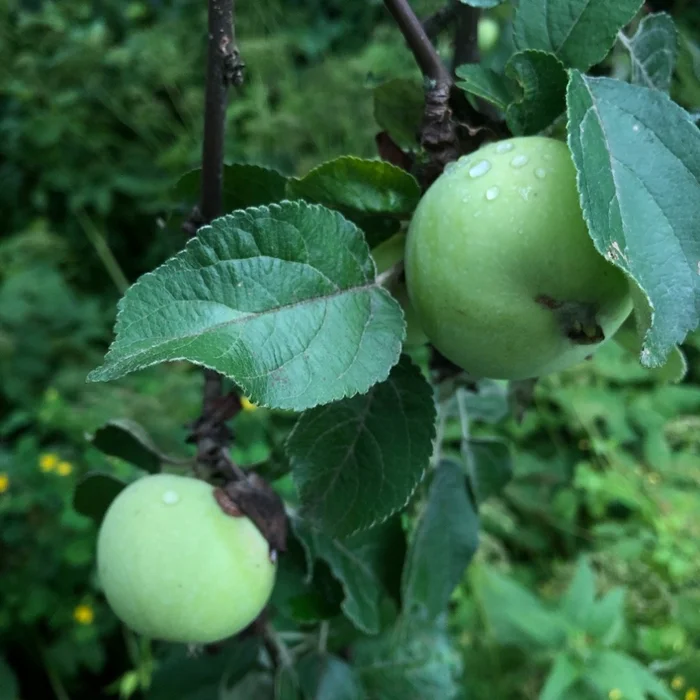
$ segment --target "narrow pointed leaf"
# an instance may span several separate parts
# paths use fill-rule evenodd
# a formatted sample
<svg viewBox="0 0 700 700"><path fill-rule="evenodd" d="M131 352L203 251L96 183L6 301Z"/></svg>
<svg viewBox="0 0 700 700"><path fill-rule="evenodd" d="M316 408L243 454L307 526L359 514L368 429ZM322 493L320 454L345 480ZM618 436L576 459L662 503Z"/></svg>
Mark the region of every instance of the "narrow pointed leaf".
<svg viewBox="0 0 700 700"><path fill-rule="evenodd" d="M360 231L338 213L319 206L294 201L277 205L247 209L218 219L200 231L182 252L132 286L120 303L115 339L103 365L88 376L91 381L107 381L160 362L182 359L217 370L235 381L255 404L300 410L367 391L374 383L384 380L398 358L405 325L400 307L386 291L375 283L375 267Z"/></svg>
<svg viewBox="0 0 700 700"><path fill-rule="evenodd" d="M423 116L424 104L424 90L419 80L397 78L380 85L374 89L374 116L377 123L383 130L387 131L397 145L405 149L416 149L418 145L418 138Z"/></svg>
<svg viewBox="0 0 700 700"><path fill-rule="evenodd" d="M513 462L509 444L500 438L472 438L463 442L462 453L468 467L471 485L478 506L488 499L501 493L513 476Z"/></svg>
<svg viewBox="0 0 700 700"><path fill-rule="evenodd" d="M660 366L691 329L697 328L700 317L700 132L690 120L687 113L661 92L606 78L590 78L573 70L568 88L569 144L578 173L578 185L584 212L594 244L600 253L627 273L641 290L641 302L647 302L651 310L640 361L646 366ZM637 309L643 313L642 303L637 301Z"/></svg>
<svg viewBox="0 0 700 700"><path fill-rule="evenodd" d="M466 477L462 467L457 461L443 461L437 469L430 488L427 501L413 537L403 571L402 590L403 609L425 621L432 620L445 613L451 594L462 577L466 567L475 553L478 545L478 517L468 492Z"/></svg>
<svg viewBox="0 0 700 700"><path fill-rule="evenodd" d="M299 491L304 515L322 526L330 534L346 535L372 526L385 520L404 506L421 480L429 462L435 430L435 409L431 388L417 367L405 355L386 381L374 386L367 394L308 411L302 415L289 437L287 447L295 481Z"/></svg>
<svg viewBox="0 0 700 700"><path fill-rule="evenodd" d="M536 49L555 54L566 66L586 70L603 59L611 49L618 31L632 20L642 4L641 0L525 0L520 0L514 23L514 43L519 50Z"/></svg>
<svg viewBox="0 0 700 700"><path fill-rule="evenodd" d="M665 13L649 14L642 20L634 36L630 40L622 31L619 35L620 40L629 53L632 67L632 82L645 87L658 89L665 92L669 91L678 53L678 35L673 19Z"/></svg>
<svg viewBox="0 0 700 700"><path fill-rule="evenodd" d="M393 589L395 573L400 570L405 550L403 534L397 520L344 539L331 537L321 530L310 528L299 520L295 527L305 540L311 544L315 557L325 561L343 588L344 599L341 605L344 614L359 630L373 635L380 631L380 602Z"/></svg>

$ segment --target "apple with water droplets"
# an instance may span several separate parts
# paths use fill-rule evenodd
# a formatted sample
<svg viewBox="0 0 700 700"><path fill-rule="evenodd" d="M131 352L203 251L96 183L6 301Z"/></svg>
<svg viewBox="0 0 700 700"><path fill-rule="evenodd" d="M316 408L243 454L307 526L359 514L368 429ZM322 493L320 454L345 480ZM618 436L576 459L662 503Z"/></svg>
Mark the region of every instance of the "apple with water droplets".
<svg viewBox="0 0 700 700"><path fill-rule="evenodd" d="M432 343L445 356L473 376L501 379L527 379L569 368L589 356L619 328L633 308L626 276L597 252L584 219L577 190L575 169L567 145L555 139L534 136L514 138L490 144L450 164L423 196L409 226L405 260L407 289L419 322Z"/></svg>
<svg viewBox="0 0 700 700"><path fill-rule="evenodd" d="M150 638L167 641L198 644L212 643L236 634L250 624L260 613L269 599L275 580L276 567L270 556L269 544L248 517L234 517L224 512L215 498L213 486L197 479L169 474L158 474L142 478L127 486L111 504L100 527L97 550L98 576L109 605L120 619L131 629Z"/></svg>

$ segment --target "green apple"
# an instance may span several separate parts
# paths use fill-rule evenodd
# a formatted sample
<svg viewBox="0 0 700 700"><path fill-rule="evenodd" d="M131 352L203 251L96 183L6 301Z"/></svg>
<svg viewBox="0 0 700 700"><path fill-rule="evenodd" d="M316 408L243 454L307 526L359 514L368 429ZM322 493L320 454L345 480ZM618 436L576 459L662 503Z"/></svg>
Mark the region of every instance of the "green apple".
<svg viewBox="0 0 700 700"><path fill-rule="evenodd" d="M492 49L497 43L500 33L500 27L497 21L489 17L484 17L479 20L477 27L477 44L481 53L486 53Z"/></svg>
<svg viewBox="0 0 700 700"><path fill-rule="evenodd" d="M409 228L405 261L408 292L424 332L439 351L476 378L519 379L537 377L569 367L589 356L605 339L612 337L633 308L625 275L596 251L583 217L576 185L576 173L567 145L557 140L535 136L515 138L488 145L448 166L421 199Z"/></svg>
<svg viewBox="0 0 700 700"><path fill-rule="evenodd" d="M400 304L403 310L406 324L406 331L405 346L410 347L423 345L427 342L427 338L421 327L407 293L405 283L402 278L389 283L388 290ZM375 261L378 274L382 274L404 258L406 237L405 233L398 233L377 246L372 251L372 256Z"/></svg>
<svg viewBox="0 0 700 700"><path fill-rule="evenodd" d="M269 544L248 517L233 517L224 513L214 497L212 486L198 479L166 474L158 474L139 479L124 489L110 505L100 529L97 548L98 575L109 605L120 619L131 629L148 637L167 641L204 644L214 642L235 634L247 626L259 615L269 598L274 584L276 567L269 557Z"/></svg>

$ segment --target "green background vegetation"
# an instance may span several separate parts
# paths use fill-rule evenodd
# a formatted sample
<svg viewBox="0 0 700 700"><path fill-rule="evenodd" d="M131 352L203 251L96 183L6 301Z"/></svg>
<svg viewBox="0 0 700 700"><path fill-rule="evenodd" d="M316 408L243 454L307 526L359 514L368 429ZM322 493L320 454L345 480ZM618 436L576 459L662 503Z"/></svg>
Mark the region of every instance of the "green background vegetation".
<svg viewBox="0 0 700 700"><path fill-rule="evenodd" d="M187 366L161 366L110 385L85 385L85 373L98 363L110 338L116 300L127 284L183 246L168 192L179 175L197 165L201 140L205 6L193 0L59 0L0 0L0 294L0 700L44 698L95 698L107 693L177 698L158 686L182 658L180 648L146 645L124 632L104 603L94 577L95 525L71 509L71 494L77 479L91 469L126 475L132 468L91 448L84 436L111 417L139 420L170 451L182 454L187 422L198 413L201 374ZM455 595L448 625L460 652L466 698L536 698L547 675L565 654L584 658L603 648L654 667L679 699L698 700L700 678L700 335L687 342L688 375L680 385L657 384L613 344L579 368L542 381L522 425L508 417L504 388L495 382L474 416L473 435L511 441L515 477L502 495L483 504L480 552ZM304 172L324 159L347 153L370 157L375 154L371 88L394 76L418 76L410 55L378 1L266 0L239 4L237 31L248 70L245 86L232 96L228 112L227 159L270 165L290 174ZM673 96L690 110L700 110L699 12L678 2L683 39ZM236 418L236 459L244 465L268 457L278 421L271 411L244 411ZM459 453L460 418L458 409L444 420L445 435ZM612 600L602 614L611 624L588 628L593 606ZM414 2L418 13L427 15L440 3ZM616 700L614 673L607 693Z"/></svg>

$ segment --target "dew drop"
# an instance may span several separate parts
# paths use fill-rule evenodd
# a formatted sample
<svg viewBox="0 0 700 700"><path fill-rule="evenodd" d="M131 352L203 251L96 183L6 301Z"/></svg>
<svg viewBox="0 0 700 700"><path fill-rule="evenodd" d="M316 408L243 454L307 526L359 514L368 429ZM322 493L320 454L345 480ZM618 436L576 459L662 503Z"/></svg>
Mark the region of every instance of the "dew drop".
<svg viewBox="0 0 700 700"><path fill-rule="evenodd" d="M500 188L496 186L489 188L486 192L485 196L488 201L492 201L496 199L500 193Z"/></svg>
<svg viewBox="0 0 700 700"><path fill-rule="evenodd" d="M543 159L546 161L551 161L552 157L551 154L547 153L543 154Z"/></svg>
<svg viewBox="0 0 700 700"><path fill-rule="evenodd" d="M469 170L469 175L473 178L477 178L482 176L489 172L491 168L491 163L487 160L481 160Z"/></svg>
<svg viewBox="0 0 700 700"><path fill-rule="evenodd" d="M524 155L516 155L511 161L511 166L514 168L521 168L526 165L529 161L528 156Z"/></svg>
<svg viewBox="0 0 700 700"><path fill-rule="evenodd" d="M496 153L506 153L514 149L514 144L507 142L500 142L496 147Z"/></svg>
<svg viewBox="0 0 700 700"><path fill-rule="evenodd" d="M168 490L163 493L162 498L163 503L167 505L173 505L179 502L180 498L178 493L172 490Z"/></svg>
<svg viewBox="0 0 700 700"><path fill-rule="evenodd" d="M524 188L520 188L519 192L521 196L524 201L529 201L532 190L532 187L526 187Z"/></svg>
<svg viewBox="0 0 700 700"><path fill-rule="evenodd" d="M449 174L453 172L457 169L457 163L455 162L450 162L445 166L444 171L445 174Z"/></svg>
<svg viewBox="0 0 700 700"><path fill-rule="evenodd" d="M641 127L637 124L636 123L633 127L633 131L635 132L639 132L640 128Z"/></svg>
<svg viewBox="0 0 700 700"><path fill-rule="evenodd" d="M540 179L545 179L547 174L547 171L543 168L536 168L535 173L536 177Z"/></svg>

